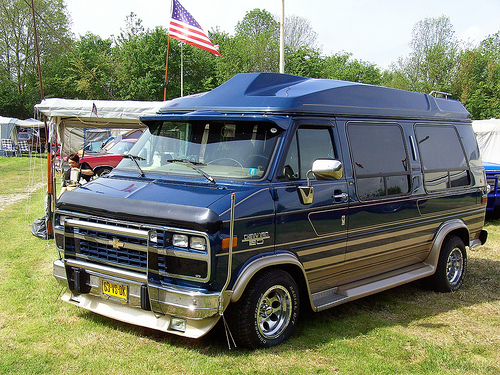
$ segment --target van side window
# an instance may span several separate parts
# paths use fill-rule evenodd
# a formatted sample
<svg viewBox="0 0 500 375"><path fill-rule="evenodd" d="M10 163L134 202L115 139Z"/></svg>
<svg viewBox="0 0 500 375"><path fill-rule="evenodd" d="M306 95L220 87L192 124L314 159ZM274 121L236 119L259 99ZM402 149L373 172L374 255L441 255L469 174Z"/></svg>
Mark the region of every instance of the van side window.
<svg viewBox="0 0 500 375"><path fill-rule="evenodd" d="M304 126L299 128L293 138L284 164L284 169L282 178L293 179L305 179L307 173L311 168L314 161L319 158L329 158L333 159L336 157L332 140L331 130L328 128L308 127Z"/></svg>
<svg viewBox="0 0 500 375"><path fill-rule="evenodd" d="M408 159L408 155L404 141L402 130L398 124L362 123L348 123L348 130L349 142L356 182L357 195L360 200L371 200L380 198L407 194L410 190L410 169Z"/></svg>
<svg viewBox="0 0 500 375"><path fill-rule="evenodd" d="M425 188L429 191L435 191L470 185L471 181L467 160L456 129L452 126L443 125L439 126L418 125L414 128L423 168Z"/></svg>

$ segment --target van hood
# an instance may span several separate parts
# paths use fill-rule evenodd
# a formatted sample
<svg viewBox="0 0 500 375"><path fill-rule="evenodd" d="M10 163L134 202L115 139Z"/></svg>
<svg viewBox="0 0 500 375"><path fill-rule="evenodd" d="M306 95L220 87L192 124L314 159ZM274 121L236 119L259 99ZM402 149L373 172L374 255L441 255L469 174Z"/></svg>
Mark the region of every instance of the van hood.
<svg viewBox="0 0 500 375"><path fill-rule="evenodd" d="M219 214L209 208L213 203L230 194L232 190L213 185L186 183L169 183L154 180L144 181L108 178L104 179L97 179L75 190L65 192L57 202L56 209L107 217L119 220L133 221L166 226L180 226L191 229L206 231L213 233L220 229L222 222Z"/></svg>

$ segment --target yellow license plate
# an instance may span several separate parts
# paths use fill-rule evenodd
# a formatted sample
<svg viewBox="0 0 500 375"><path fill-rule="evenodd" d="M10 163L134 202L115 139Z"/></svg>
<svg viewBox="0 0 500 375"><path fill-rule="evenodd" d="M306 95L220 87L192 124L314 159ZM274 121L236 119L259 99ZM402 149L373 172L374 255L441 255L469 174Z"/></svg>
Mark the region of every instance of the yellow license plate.
<svg viewBox="0 0 500 375"><path fill-rule="evenodd" d="M128 286L125 284L121 284L106 280L102 279L102 295L106 298L116 299L124 303L128 302Z"/></svg>

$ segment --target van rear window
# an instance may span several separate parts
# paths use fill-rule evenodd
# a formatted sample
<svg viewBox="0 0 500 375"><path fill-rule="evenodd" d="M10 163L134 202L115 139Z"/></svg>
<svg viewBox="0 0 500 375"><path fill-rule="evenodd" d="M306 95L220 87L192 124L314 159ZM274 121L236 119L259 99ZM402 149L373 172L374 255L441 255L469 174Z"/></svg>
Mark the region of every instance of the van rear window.
<svg viewBox="0 0 500 375"><path fill-rule="evenodd" d="M436 126L422 125L416 125L415 132L424 175L424 182L425 186L428 191L435 191L465 186L469 186L471 182L468 163L458 134L455 127L443 125Z"/></svg>

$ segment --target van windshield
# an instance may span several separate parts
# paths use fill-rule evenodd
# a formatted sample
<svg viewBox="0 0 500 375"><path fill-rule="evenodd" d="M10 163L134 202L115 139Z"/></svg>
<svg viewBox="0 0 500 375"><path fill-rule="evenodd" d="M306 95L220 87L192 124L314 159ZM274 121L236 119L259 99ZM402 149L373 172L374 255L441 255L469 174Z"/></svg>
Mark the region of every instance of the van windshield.
<svg viewBox="0 0 500 375"><path fill-rule="evenodd" d="M264 176L281 130L275 124L264 122L252 122L194 121L190 122L172 121L164 121L150 126L150 130L143 135L129 152L130 157L122 160L117 168L128 170L137 170L136 161L144 173L170 173L184 175L194 175L205 174L213 177L237 179L257 179Z"/></svg>

